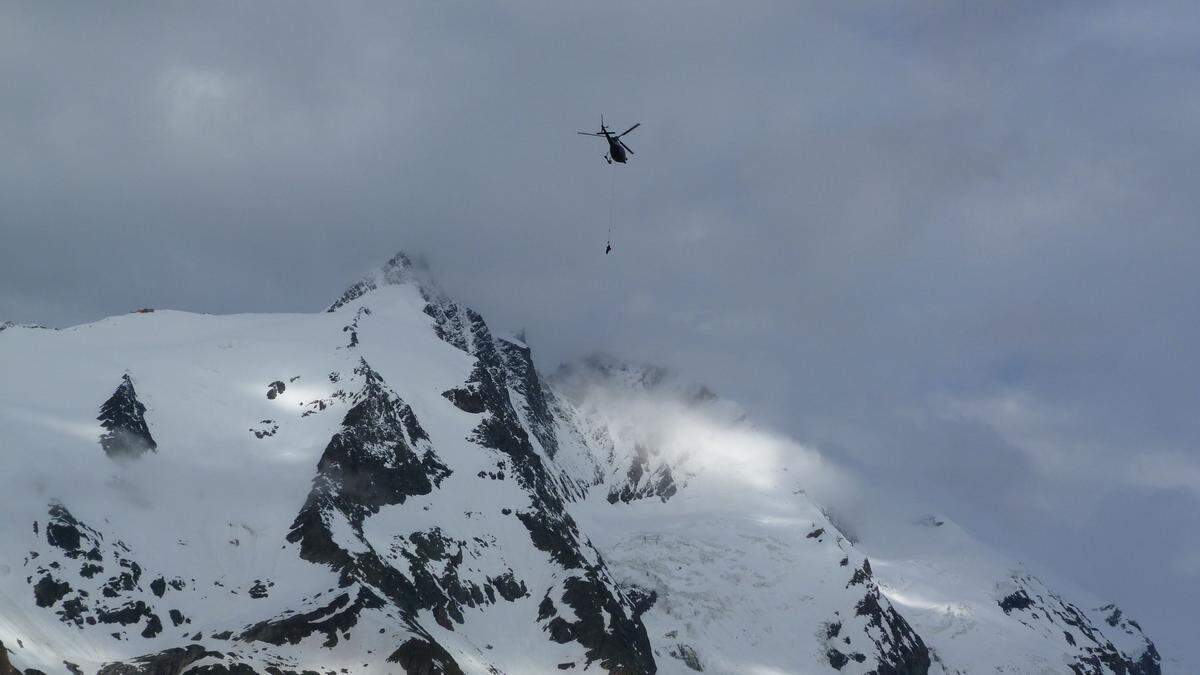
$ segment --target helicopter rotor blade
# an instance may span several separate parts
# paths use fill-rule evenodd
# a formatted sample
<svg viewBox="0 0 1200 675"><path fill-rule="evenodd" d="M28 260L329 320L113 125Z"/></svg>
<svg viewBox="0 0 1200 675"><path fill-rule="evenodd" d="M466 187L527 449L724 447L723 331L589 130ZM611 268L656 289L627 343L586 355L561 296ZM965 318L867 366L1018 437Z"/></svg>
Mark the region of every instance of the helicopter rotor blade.
<svg viewBox="0 0 1200 675"><path fill-rule="evenodd" d="M576 133L580 135L597 136L601 136L603 135L598 133L584 132L578 132Z"/></svg>
<svg viewBox="0 0 1200 675"><path fill-rule="evenodd" d="M631 154L636 154L632 149L621 140L618 138L617 140L620 145L627 151Z"/></svg>
<svg viewBox="0 0 1200 675"><path fill-rule="evenodd" d="M631 132L640 126L640 122L635 124L631 127L617 136L619 138Z"/></svg>

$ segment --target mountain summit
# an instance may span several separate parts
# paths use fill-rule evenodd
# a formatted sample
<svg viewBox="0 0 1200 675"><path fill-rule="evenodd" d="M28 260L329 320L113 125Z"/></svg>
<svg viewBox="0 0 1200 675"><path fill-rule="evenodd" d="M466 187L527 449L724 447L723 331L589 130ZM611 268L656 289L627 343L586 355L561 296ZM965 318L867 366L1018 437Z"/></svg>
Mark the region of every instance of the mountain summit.
<svg viewBox="0 0 1200 675"><path fill-rule="evenodd" d="M1057 672L1159 674L1160 655L1139 626L1113 605L1069 600L940 516L898 521L888 512L890 540L854 542L808 488L821 479L819 456L754 426L738 407L661 370L595 356L544 378L524 340L496 336L481 315L444 294L427 270L402 252L348 289L323 313L214 316L171 311L124 315L58 332L7 325L0 335L0 415L4 430L5 517L0 522L0 675L70 672L121 675L360 673L454 674L619 673L877 673Z"/></svg>

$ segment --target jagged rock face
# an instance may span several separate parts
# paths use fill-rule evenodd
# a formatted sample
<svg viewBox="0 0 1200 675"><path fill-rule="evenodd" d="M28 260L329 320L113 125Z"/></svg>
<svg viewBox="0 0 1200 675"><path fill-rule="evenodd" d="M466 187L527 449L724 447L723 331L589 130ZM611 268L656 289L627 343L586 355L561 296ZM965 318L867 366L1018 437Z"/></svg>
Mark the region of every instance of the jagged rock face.
<svg viewBox="0 0 1200 675"><path fill-rule="evenodd" d="M79 364L80 391L108 392L112 373L87 370L112 345L146 337L147 323L201 339L157 343L127 358L142 390L153 393L154 439L130 376L101 407L106 457L94 451L93 401L37 394L0 379L0 405L29 406L34 422L11 431L34 487L12 501L14 515L0 520L1 671L164 675L382 673L492 675L534 672L651 673L821 672L861 675L989 670L993 661L947 663L938 653L948 631L925 631L890 571L897 562L867 557L796 484L783 483L789 466L766 463L750 477L683 461L606 409L592 406L577 383L597 379L618 385L615 399L663 394L693 413L723 406L708 388L685 385L667 371L594 358L548 382L523 338L497 338L481 315L450 299L403 253L375 273L352 286L325 312L315 315L212 317L162 311L63 332L6 331L0 344L35 373L51 364ZM1032 582L1020 581L988 600L990 610L1015 627L1003 639L1054 642L1077 672L1158 673L1159 655L1137 626L1112 606L1084 613ZM55 483L64 462L85 466ZM742 424L740 412L722 409L723 423ZM155 450L153 461L110 462Z"/></svg>
<svg viewBox="0 0 1200 675"><path fill-rule="evenodd" d="M624 483L612 486L606 498L611 504L620 501L627 503L634 500L650 497L656 497L665 502L677 492L670 465L662 464L655 467L650 467L649 452L645 445L635 444L636 454L626 474L627 479Z"/></svg>
<svg viewBox="0 0 1200 675"><path fill-rule="evenodd" d="M482 403L483 416L471 439L483 447L499 451L509 459L515 478L530 496L530 505L516 514L529 531L532 543L570 573L562 584L559 600L571 609L577 618L573 623L561 616L553 617L546 626L554 642L577 642L587 647L586 660L599 662L609 673L652 673L656 670L646 632L625 598L619 594L599 557L590 544L581 542L578 528L566 510L562 493L541 458L552 459L558 448L549 406L527 346L495 340L482 317L468 308L465 323L446 320L439 324L439 337L460 348L465 345L477 362L464 388ZM425 311L434 318L460 315L442 308ZM541 454L531 445L528 427L544 449ZM516 394L516 406L509 392Z"/></svg>
<svg viewBox="0 0 1200 675"><path fill-rule="evenodd" d="M362 388L352 399L352 406L343 419L341 430L330 440L319 462L313 488L288 537L288 541L299 542L303 559L344 569L351 560L333 539L329 519L335 517L344 518L355 532L361 536L363 520L384 505L403 504L407 497L427 494L451 472L438 459L411 408L386 386L381 377L363 359L354 372L363 382Z"/></svg>
<svg viewBox="0 0 1200 675"><path fill-rule="evenodd" d="M65 624L76 626L109 626L113 634L155 638L163 629L162 617L168 613L156 601L163 593L147 592L146 580L153 577L138 563L131 548L120 540L108 540L97 530L79 521L60 502L49 505L46 520L37 522L34 527L44 532L46 546L29 553L25 565L35 604L52 612ZM180 590L187 585L182 579L172 579L172 589Z"/></svg>
<svg viewBox="0 0 1200 675"><path fill-rule="evenodd" d="M1104 624L1108 626L1105 632L1123 655L1127 655L1126 660L1131 656L1136 659L1134 665L1129 667L1129 674L1134 675L1159 675L1161 671L1161 658L1155 645L1144 634L1141 627L1135 620L1125 617L1121 609L1114 604L1108 604L1095 609L1091 614L1092 618L1098 614L1103 617Z"/></svg>
<svg viewBox="0 0 1200 675"><path fill-rule="evenodd" d="M549 458L553 459L558 452L558 442L555 430L556 425L552 414L549 391L544 388L533 361L531 350L528 346L511 340L499 340L496 345L503 360L506 383L518 396L520 401L520 410L524 423L541 444Z"/></svg>
<svg viewBox="0 0 1200 675"><path fill-rule="evenodd" d="M411 675L463 675L463 672L446 651L438 644L418 638L410 638L388 657L387 661L398 665Z"/></svg>
<svg viewBox="0 0 1200 675"><path fill-rule="evenodd" d="M1047 632L1059 631L1066 650L1073 655L1069 666L1075 675L1101 675L1107 673L1127 673L1131 675L1157 675L1161 674L1160 657L1154 645L1142 635L1139 625L1124 619L1121 610L1114 605L1108 605L1096 611L1105 614L1103 622L1120 632L1127 644L1132 637L1134 644L1123 652L1106 636L1101 623L1093 621L1087 613L1050 590L1038 578L1028 575L1013 575L1010 585L1000 586L1007 592L998 601L999 608L1032 631Z"/></svg>
<svg viewBox="0 0 1200 675"><path fill-rule="evenodd" d="M473 606L486 603L484 589L457 581L452 565L439 579L430 566L456 559L450 548L461 543L442 537L437 530L410 534L412 547L402 550L410 568L398 567L367 543L363 530L364 521L384 506L404 504L407 498L431 493L452 472L439 460L411 407L405 403L363 359L353 373L363 385L350 399L352 405L320 459L310 494L287 539L300 545L300 557L311 562L327 565L339 572L339 586L347 590L312 612L290 613L255 625L241 635L242 639L280 645L297 643L314 634L324 634L326 646L332 647L358 622L363 612L393 606L402 612L400 621L415 635L418 643L433 644L414 616L420 609L433 610L438 622L449 626L449 616L462 623L462 601ZM419 658L435 659L449 673L458 667L441 647L436 650L399 651L399 660L412 668L433 668L434 661L414 665ZM489 585L487 592L494 602L494 592ZM507 590L504 577L497 583ZM456 562L463 561L459 551Z"/></svg>
<svg viewBox="0 0 1200 675"><path fill-rule="evenodd" d="M101 407L98 419L106 431L100 438L101 446L109 457L118 458L137 457L149 451L156 451L157 445L150 432L144 416L147 408L138 400L131 378L127 374L122 376L122 381L114 393Z"/></svg>
<svg viewBox="0 0 1200 675"><path fill-rule="evenodd" d="M406 535L390 556L374 549L363 532L364 523L382 507L403 505L408 497L431 494L451 472L437 457L415 414L364 360L353 373L364 384L320 460L313 488L288 537L306 560L331 566L339 572L339 586L351 590L312 611L277 617L251 627L241 638L280 645L298 642L318 632L332 648L342 633L353 628L364 611L396 606L411 637L388 658L413 672L459 672L460 665L417 618L426 610L441 629L452 630L466 622L464 610L529 597L529 589L512 569L477 580L467 578L464 560L479 553L479 543L458 540L435 528ZM474 357L476 362L464 384L442 394L461 411L481 416L467 440L497 453L499 471L480 471L493 480L513 479L523 490L529 503L512 514L527 530L530 544L561 569L556 587L546 591L545 600L554 613L544 617L546 640L584 646L584 664L596 663L611 673L651 673L656 671L645 631L608 574L598 554L581 537L567 510L556 478L542 462L557 450L556 428L549 401L527 347L494 338L481 315L445 301L439 293L422 288L437 336ZM349 348L359 348L360 321L372 311L356 302L380 284L413 278L406 257L392 259L381 276L353 286L331 309L354 310ZM556 602L567 611L560 616Z"/></svg>
<svg viewBox="0 0 1200 675"><path fill-rule="evenodd" d="M114 663L104 666L98 671L98 675L178 675L185 672L185 668L207 656L220 657L219 653L209 651L200 645L193 644L185 647L170 648L161 652L136 658L127 663Z"/></svg>
<svg viewBox="0 0 1200 675"><path fill-rule="evenodd" d="M859 587L865 592L855 605L854 616L866 621L866 636L874 648L869 656L875 665L875 671L883 675L915 675L927 673L931 664L929 651L922 639L888 601L884 599L873 575L869 561L864 559L847 584L848 588ZM830 646L827 651L831 666L839 670L847 664L846 658L837 648ZM861 652L852 652L848 658L861 663L864 659ZM837 637L837 631L833 631L832 637Z"/></svg>

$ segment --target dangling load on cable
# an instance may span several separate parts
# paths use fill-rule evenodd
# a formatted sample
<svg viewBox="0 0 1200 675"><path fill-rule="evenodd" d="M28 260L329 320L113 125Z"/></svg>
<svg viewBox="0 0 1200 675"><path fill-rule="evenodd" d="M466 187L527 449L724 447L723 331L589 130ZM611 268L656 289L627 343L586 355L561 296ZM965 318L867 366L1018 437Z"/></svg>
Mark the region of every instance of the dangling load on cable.
<svg viewBox="0 0 1200 675"><path fill-rule="evenodd" d="M609 150L604 157L609 166L614 163L625 164L628 159L627 154L635 154L633 150L627 146L621 138L640 126L640 122L635 124L620 134L613 134L607 127L604 121L603 115L601 115L600 132L577 132L578 134L591 136L602 137L608 142ZM615 176L614 174L609 201L609 228L605 254L612 253L612 204L615 198Z"/></svg>

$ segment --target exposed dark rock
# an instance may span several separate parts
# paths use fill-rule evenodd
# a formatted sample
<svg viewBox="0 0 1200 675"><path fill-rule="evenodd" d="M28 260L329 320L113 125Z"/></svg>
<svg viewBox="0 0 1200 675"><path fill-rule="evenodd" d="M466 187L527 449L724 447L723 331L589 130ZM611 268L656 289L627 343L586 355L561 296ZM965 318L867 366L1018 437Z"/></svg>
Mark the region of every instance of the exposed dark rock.
<svg viewBox="0 0 1200 675"><path fill-rule="evenodd" d="M517 580L511 571L488 579L482 588L474 582L460 578L459 569L463 562L466 543L445 536L438 527L427 531L414 532L407 537L413 546L402 550L402 554L409 562L409 574L415 587L415 600L420 608L433 609L436 620L444 627L453 630L451 622L463 623L462 607L495 603L497 589L504 599L511 601L527 595L525 584ZM432 570L438 567L443 570L439 577Z"/></svg>
<svg viewBox="0 0 1200 675"><path fill-rule="evenodd" d="M563 644L573 641L576 637L572 624L561 617L556 617L547 626L548 631L552 640L558 643Z"/></svg>
<svg viewBox="0 0 1200 675"><path fill-rule="evenodd" d="M868 637L874 642L876 649L875 657L878 661L877 672L881 675L926 675L931 664L928 648L907 622L890 604L881 604L881 593L873 581L870 588L856 607L856 615L868 617Z"/></svg>
<svg viewBox="0 0 1200 675"><path fill-rule="evenodd" d="M868 559L864 559L862 565L857 569L848 583L847 587L858 585L864 585L870 583L872 579L872 570Z"/></svg>
<svg viewBox="0 0 1200 675"><path fill-rule="evenodd" d="M349 349L356 348L359 343L358 331L360 326L360 322L362 318L371 315L371 310L367 307L359 307L355 313L354 319L348 324L343 326L342 330L349 335L349 341L345 348Z"/></svg>
<svg viewBox="0 0 1200 675"><path fill-rule="evenodd" d="M998 604L1006 614L1010 614L1014 610L1023 610L1032 606L1033 602L1024 589L1020 589L1003 598Z"/></svg>
<svg viewBox="0 0 1200 675"><path fill-rule="evenodd" d="M150 432L144 416L146 408L137 398L133 383L128 374L122 376L122 381L114 393L101 407L98 419L106 431L100 438L100 442L106 454L110 457L137 457L149 451L156 451L157 445Z"/></svg>
<svg viewBox="0 0 1200 675"><path fill-rule="evenodd" d="M1012 582L1018 587L998 602L1006 614L1023 622L1034 620L1051 624L1063 632L1065 641L1078 649L1070 668L1079 675L1091 675L1095 673L1117 673L1121 675L1161 675L1161 658L1154 644L1144 636L1136 626L1127 626L1130 622L1124 619L1114 605L1110 605L1098 610L1107 613L1100 622L1124 631L1142 641L1145 647L1140 653L1126 654L1120 651L1080 609L1046 588L1038 578L1027 575L1013 575Z"/></svg>
<svg viewBox="0 0 1200 675"><path fill-rule="evenodd" d="M1130 675L1161 675L1161 658L1154 644L1147 639L1147 648L1138 658L1137 662L1129 668Z"/></svg>
<svg viewBox="0 0 1200 675"><path fill-rule="evenodd" d="M155 637L157 635L162 631L162 622L156 614L150 614L145 629L141 632L142 637L149 638Z"/></svg>
<svg viewBox="0 0 1200 675"><path fill-rule="evenodd" d="M139 600L127 604L115 609L101 609L96 612L97 618L101 623L110 624L119 624L123 626L140 622L143 617L149 618L155 616L143 601Z"/></svg>
<svg viewBox="0 0 1200 675"><path fill-rule="evenodd" d="M599 577L598 568L588 568L585 576L566 579L562 600L573 609L578 621L569 624L559 616L551 622L552 637L556 627L560 635L566 635L563 624L568 624L572 638L587 648L586 654L589 661L599 661L601 666L614 673L652 673L656 670L649 641L640 620L627 614L626 609ZM606 621L605 614L611 617L611 621Z"/></svg>
<svg viewBox="0 0 1200 675"><path fill-rule="evenodd" d="M190 664L209 656L220 657L220 653L207 651L202 645L192 644L185 647L170 648L154 654L149 654L124 662L105 664L96 675L181 675Z"/></svg>
<svg viewBox="0 0 1200 675"><path fill-rule="evenodd" d="M371 275L350 286L326 311L333 312L374 290L378 289L380 281L386 285L397 285L417 281L418 271L417 266L411 258L403 252L399 252L383 265L378 275ZM417 284L424 295L428 295L431 289L421 284Z"/></svg>
<svg viewBox="0 0 1200 675"><path fill-rule="evenodd" d="M55 502L50 504L48 513L50 517L45 528L48 543L63 550L66 556L74 559L82 556L89 560L98 561L102 559L98 546L102 537L94 530L80 523L62 504Z"/></svg>
<svg viewBox="0 0 1200 675"><path fill-rule="evenodd" d="M122 557L117 563L124 569L116 575L109 578L102 589L104 597L119 597L122 593L134 590L141 576L141 569L138 564Z"/></svg>
<svg viewBox="0 0 1200 675"><path fill-rule="evenodd" d="M458 408L463 411L468 413L475 414L483 413L486 409L482 398L477 387L468 385L463 387L451 389L442 393L442 396L446 398Z"/></svg>
<svg viewBox="0 0 1200 675"><path fill-rule="evenodd" d="M606 500L610 503L622 502L628 503L634 500L657 496L663 503L675 495L678 489L669 465L663 464L653 471L649 471L650 454L647 448L639 444L635 446L636 454L627 472L625 484L611 488Z"/></svg>
<svg viewBox="0 0 1200 675"><path fill-rule="evenodd" d="M77 528L77 524L65 509L58 507L58 512L64 515L61 522L50 521L47 526L47 540L51 545L61 548L69 554L78 551L80 546L80 533ZM51 506L51 517L56 516L56 507Z"/></svg>
<svg viewBox="0 0 1200 675"><path fill-rule="evenodd" d="M863 662L870 658L875 661L874 672L880 675L923 675L928 672L931 662L930 652L919 635L883 596L874 578L869 561L865 558L847 583L846 588L861 587L865 593L854 607L855 616L866 618L866 637L875 647L871 655L854 653L848 655L832 647L827 647L827 655L832 666L838 669L847 663L846 659ZM831 640L841 633L843 626L841 621L830 621L826 628L826 640ZM847 635L844 643L851 643Z"/></svg>
<svg viewBox="0 0 1200 675"><path fill-rule="evenodd" d="M278 432L279 426L274 420L270 419L261 420L257 428L250 428L249 430L256 438L261 439L273 436ZM320 401L322 410L325 404Z"/></svg>
<svg viewBox="0 0 1200 675"><path fill-rule="evenodd" d="M630 586L626 591L626 595L629 600L633 615L636 618L640 617L654 605L658 598L657 592L653 590L647 590L637 586Z"/></svg>
<svg viewBox="0 0 1200 675"><path fill-rule="evenodd" d="M279 380L277 380L270 383L267 390L266 397L271 400L272 400L283 394L286 390L286 384Z"/></svg>
<svg viewBox="0 0 1200 675"><path fill-rule="evenodd" d="M388 662L395 663L401 666L407 675L463 675L463 671L446 650L435 642L417 637L413 637L404 642L400 647L387 658Z"/></svg>
<svg viewBox="0 0 1200 675"><path fill-rule="evenodd" d="M669 654L673 657L682 661L689 669L699 672L703 672L703 666L695 650L691 646L681 643L673 645L670 649Z"/></svg>
<svg viewBox="0 0 1200 675"><path fill-rule="evenodd" d="M499 593L502 598L510 602L529 595L524 582L519 581L514 577L513 573L510 571L494 578L489 578L489 580Z"/></svg>
<svg viewBox="0 0 1200 675"><path fill-rule="evenodd" d="M200 666L193 667L183 671L183 675L258 675L257 671L248 665L240 663L236 663L228 665L219 664L207 664ZM303 675L318 675L314 672L305 670Z"/></svg>
<svg viewBox="0 0 1200 675"><path fill-rule="evenodd" d="M530 431L546 452L548 457L552 458L558 453L558 443L550 401L552 394L543 386L533 361L530 348L524 344L514 341L501 339L496 341L497 349L503 361L507 385L522 399L519 403L519 410L523 415Z"/></svg>
<svg viewBox="0 0 1200 675"><path fill-rule="evenodd" d="M557 610L548 593L539 604L537 621L541 622L557 614Z"/></svg>
<svg viewBox="0 0 1200 675"><path fill-rule="evenodd" d="M352 603L349 593L340 593L327 605L306 613L290 613L282 617L261 622L252 626L239 636L241 640L266 642L274 645L296 644L313 633L323 633L327 639L322 646L333 647L339 642L339 633L346 632L357 624L360 613L365 609L383 607L384 603L379 597L364 588L360 588Z"/></svg>
<svg viewBox="0 0 1200 675"><path fill-rule="evenodd" d="M511 388L519 395L524 416L536 415L537 404L531 405L528 399L536 373L532 368L511 372L484 320L470 309L461 310L428 294L426 313L435 319L435 329L444 340L476 356L476 364L465 385L480 395L485 411L470 440L503 454L508 459L513 478L530 496L529 508L516 512L536 548L547 553L553 561L568 570L582 570L582 575L569 577L564 584L563 601L571 606L579 620L572 624L557 616L547 626L551 639L559 642L576 640L586 648L588 659L615 673L653 673L655 668L645 628L605 579L602 565L589 565L582 552L577 527L564 507L562 494L533 445L509 394ZM522 346L509 342L510 359L522 360ZM602 608L612 616L611 626L602 619Z"/></svg>
<svg viewBox="0 0 1200 675"><path fill-rule="evenodd" d="M350 563L350 556L333 542L327 519L332 512L347 519L355 532L361 532L362 521L385 505L401 504L410 496L427 494L450 473L434 453L411 410L363 360L355 371L364 381L363 387L353 398L353 405L343 418L341 430L331 438L318 464L316 477L306 503L293 524L287 540L301 545L301 558L343 569ZM425 449L419 456L413 448L419 441Z"/></svg>
<svg viewBox="0 0 1200 675"><path fill-rule="evenodd" d="M89 610L84 604L82 598L78 597L74 597L64 601L61 608L56 612L61 620L66 623L72 623L78 626L82 626L85 622L90 625L95 624L95 618L90 616L84 616Z"/></svg>
<svg viewBox="0 0 1200 675"><path fill-rule="evenodd" d="M52 576L48 574L40 579L34 587L35 603L40 607L51 607L68 594L71 590L70 584L64 581L57 580Z"/></svg>
<svg viewBox="0 0 1200 675"><path fill-rule="evenodd" d="M86 562L81 566L79 568L79 575L85 579L90 579L96 575L104 571L104 567L90 562Z"/></svg>
<svg viewBox="0 0 1200 675"><path fill-rule="evenodd" d="M12 666L8 654L8 650L4 645L2 641L0 641L0 675L23 675L16 668Z"/></svg>

